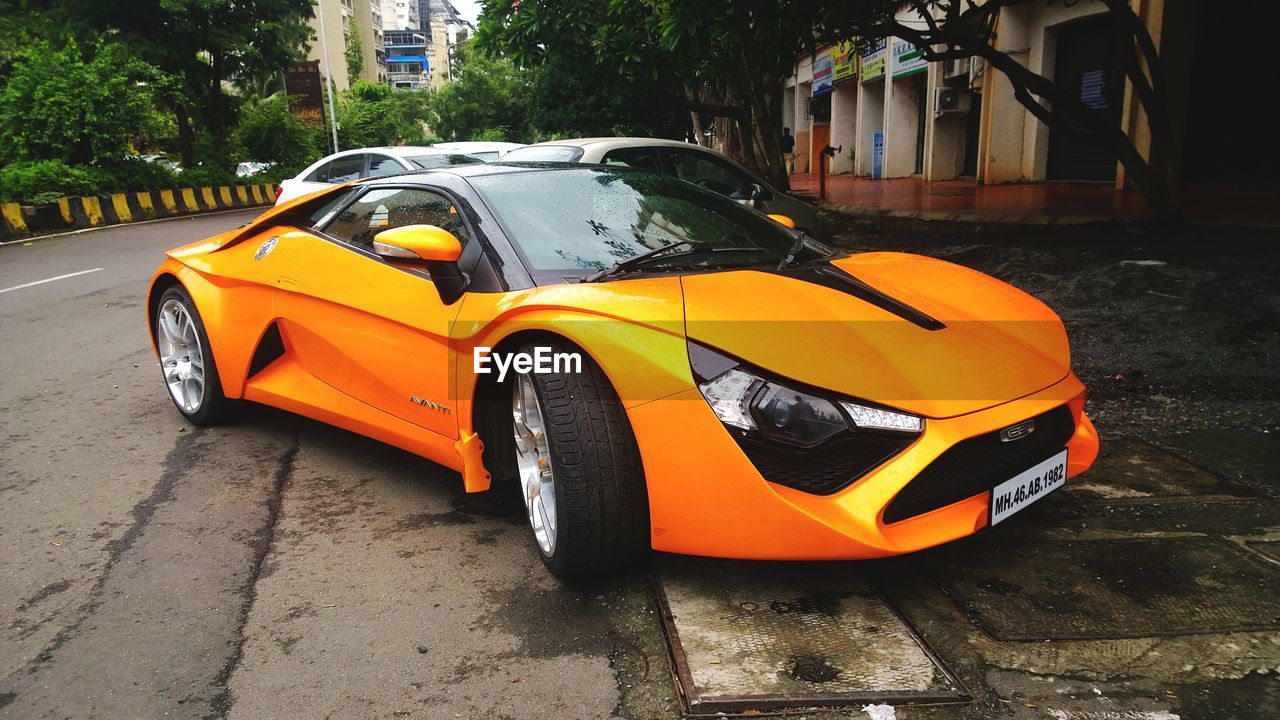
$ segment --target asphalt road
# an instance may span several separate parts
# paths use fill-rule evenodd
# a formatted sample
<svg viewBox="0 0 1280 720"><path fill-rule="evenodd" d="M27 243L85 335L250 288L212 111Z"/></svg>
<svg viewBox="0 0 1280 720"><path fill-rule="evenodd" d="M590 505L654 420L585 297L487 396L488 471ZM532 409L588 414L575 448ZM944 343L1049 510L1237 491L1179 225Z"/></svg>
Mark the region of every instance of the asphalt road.
<svg viewBox="0 0 1280 720"><path fill-rule="evenodd" d="M564 591L543 570L516 519L455 511L461 478L436 465L349 434L260 407L230 426L205 431L187 426L166 396L148 338L144 301L148 281L164 250L238 226L255 215L245 212L110 229L0 248L0 545L4 553L0 577L0 718L386 717L431 708L430 717L528 717L532 707L558 717L606 717L619 703L618 683L608 657L614 646L589 609L575 614L574 632L563 631L566 608L602 604L590 590Z"/></svg>

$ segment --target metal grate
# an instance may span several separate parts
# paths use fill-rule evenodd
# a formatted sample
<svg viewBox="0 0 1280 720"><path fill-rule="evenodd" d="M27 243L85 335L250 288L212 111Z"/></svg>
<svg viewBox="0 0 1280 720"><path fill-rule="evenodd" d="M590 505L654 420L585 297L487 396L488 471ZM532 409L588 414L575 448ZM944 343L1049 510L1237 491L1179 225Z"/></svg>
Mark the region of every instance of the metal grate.
<svg viewBox="0 0 1280 720"><path fill-rule="evenodd" d="M824 495L837 492L900 452L913 442L916 436L873 432L860 432L839 437L817 447L808 449L790 448L733 434L739 445L761 475L768 481L810 493Z"/></svg>
<svg viewBox="0 0 1280 720"><path fill-rule="evenodd" d="M1069 407L1064 405L1035 417L1035 430L1028 436L1012 442L1003 442L996 431L961 441L940 455L904 487L887 506L884 512L884 523L895 523L958 502L987 491L1001 482L1062 450L1076 429Z"/></svg>
<svg viewBox="0 0 1280 720"><path fill-rule="evenodd" d="M904 619L847 564L785 564L674 558L664 561L656 590L686 715L699 716L727 713L757 714L790 708L854 706L882 702L896 704L956 702L967 700L966 691Z"/></svg>

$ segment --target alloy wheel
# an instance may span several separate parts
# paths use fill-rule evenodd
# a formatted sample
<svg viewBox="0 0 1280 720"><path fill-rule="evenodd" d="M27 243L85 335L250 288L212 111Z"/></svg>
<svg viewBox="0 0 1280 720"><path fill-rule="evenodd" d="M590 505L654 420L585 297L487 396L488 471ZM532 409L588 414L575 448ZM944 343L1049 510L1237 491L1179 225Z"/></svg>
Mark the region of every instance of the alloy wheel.
<svg viewBox="0 0 1280 720"><path fill-rule="evenodd" d="M194 320L188 308L177 299L168 299L157 314L157 337L162 369L167 387L176 405L186 414L196 413L202 405L206 378L203 351Z"/></svg>
<svg viewBox="0 0 1280 720"><path fill-rule="evenodd" d="M557 539L557 527L555 483L545 430L545 421L532 378L529 374L521 374L513 384L513 419L519 477L529 520L537 542L543 554L549 557L554 553Z"/></svg>

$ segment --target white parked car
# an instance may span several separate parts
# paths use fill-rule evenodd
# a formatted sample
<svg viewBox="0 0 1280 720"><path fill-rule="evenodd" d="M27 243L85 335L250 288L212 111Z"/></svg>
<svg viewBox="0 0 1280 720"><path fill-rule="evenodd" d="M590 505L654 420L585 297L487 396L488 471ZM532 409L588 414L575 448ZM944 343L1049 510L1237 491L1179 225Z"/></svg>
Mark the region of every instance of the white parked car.
<svg viewBox="0 0 1280 720"><path fill-rule="evenodd" d="M766 213L782 214L792 219L798 229L820 240L827 241L831 233L815 205L776 190L764 180L721 153L694 144L666 139L618 137L598 137L543 142L512 151L501 158L501 162L557 162L620 165L656 171L675 176L722 194Z"/></svg>
<svg viewBox="0 0 1280 720"><path fill-rule="evenodd" d="M237 164L236 171L237 177L248 177L266 170L272 167L275 163L267 163L251 161L245 161Z"/></svg>
<svg viewBox="0 0 1280 720"><path fill-rule="evenodd" d="M444 150L467 153L478 157L487 162L491 162L501 158L511 151L528 146L524 144L505 142L475 141L459 141L459 142L434 143L431 147Z"/></svg>
<svg viewBox="0 0 1280 720"><path fill-rule="evenodd" d="M361 178L382 176L466 164L477 164L485 161L474 155L430 147L410 146L397 146L356 149L338 152L315 162L293 178L283 180L276 189L276 204L338 184Z"/></svg>

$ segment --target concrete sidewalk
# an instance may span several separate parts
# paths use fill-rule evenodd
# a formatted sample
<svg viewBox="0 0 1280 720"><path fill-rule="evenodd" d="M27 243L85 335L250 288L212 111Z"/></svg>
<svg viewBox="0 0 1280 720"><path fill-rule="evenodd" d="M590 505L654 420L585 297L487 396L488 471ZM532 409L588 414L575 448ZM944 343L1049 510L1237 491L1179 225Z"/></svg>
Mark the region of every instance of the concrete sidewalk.
<svg viewBox="0 0 1280 720"><path fill-rule="evenodd" d="M1102 221L1136 222L1147 218L1147 206L1141 194L1134 190L1119 191L1104 185L1063 184L1025 184L981 185L969 180L926 182L918 178L873 179L846 175L827 176L825 206L833 211L851 214L969 222L996 222L1057 225ZM1280 227L1280 192L1196 189L1184 193L1182 208L1185 219L1196 224ZM793 193L818 198L820 181L816 173L793 173L790 178Z"/></svg>

